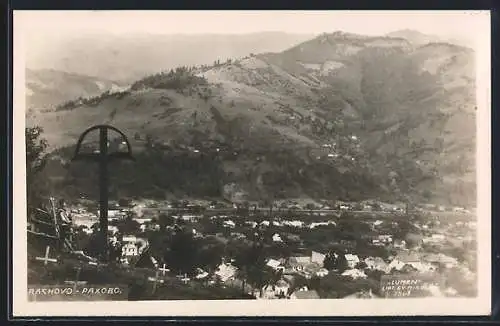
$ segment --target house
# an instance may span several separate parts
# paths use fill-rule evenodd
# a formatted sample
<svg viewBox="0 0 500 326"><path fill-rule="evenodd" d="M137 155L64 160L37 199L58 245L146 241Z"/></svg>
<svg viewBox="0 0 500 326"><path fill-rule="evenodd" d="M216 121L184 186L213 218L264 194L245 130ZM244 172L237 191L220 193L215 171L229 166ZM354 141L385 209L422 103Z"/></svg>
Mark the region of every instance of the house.
<svg viewBox="0 0 500 326"><path fill-rule="evenodd" d="M367 276L364 272L364 271L357 269L349 269L340 274L343 276L348 276L352 278L352 279L367 278Z"/></svg>
<svg viewBox="0 0 500 326"><path fill-rule="evenodd" d="M360 262L359 257L357 255L349 254L345 254L345 258L347 261L348 267L352 269L353 268Z"/></svg>
<svg viewBox="0 0 500 326"><path fill-rule="evenodd" d="M317 276L321 278L326 276L330 273L329 272L326 268L321 268L314 274Z"/></svg>
<svg viewBox="0 0 500 326"><path fill-rule="evenodd" d="M111 233L113 235L119 232L119 231L118 227L110 225L108 225L108 233Z"/></svg>
<svg viewBox="0 0 500 326"><path fill-rule="evenodd" d="M398 259L396 258L392 260L387 266L386 272L388 273L394 269L398 271L400 271L403 269L406 264Z"/></svg>
<svg viewBox="0 0 500 326"><path fill-rule="evenodd" d="M273 259L269 259L265 265L271 268L276 271L280 270L283 271L285 270L285 268L281 263L280 261Z"/></svg>
<svg viewBox="0 0 500 326"><path fill-rule="evenodd" d="M257 222L253 221L246 221L245 224L250 225L251 225L252 228L255 228L258 224Z"/></svg>
<svg viewBox="0 0 500 326"><path fill-rule="evenodd" d="M223 225L224 227L233 228L236 226L234 222L231 220L227 220L223 222Z"/></svg>
<svg viewBox="0 0 500 326"><path fill-rule="evenodd" d="M125 243L131 243L135 244L137 241L137 240L136 236L132 235L124 235L122 238L122 242Z"/></svg>
<svg viewBox="0 0 500 326"><path fill-rule="evenodd" d="M319 295L318 294L315 290L308 290L306 291L297 291L293 292L290 296L290 299L320 299Z"/></svg>
<svg viewBox="0 0 500 326"><path fill-rule="evenodd" d="M364 260L364 261L367 266L367 268L371 270L375 270L386 271L387 267L388 264L381 258L379 257L369 257Z"/></svg>
<svg viewBox="0 0 500 326"><path fill-rule="evenodd" d="M135 243L127 243L123 245L122 250L122 256L126 257L137 256L139 254L137 246L136 247Z"/></svg>
<svg viewBox="0 0 500 326"><path fill-rule="evenodd" d="M393 240L391 235L378 235L378 240L383 243L386 244L392 243Z"/></svg>
<svg viewBox="0 0 500 326"><path fill-rule="evenodd" d="M323 267L324 262L326 255L318 252L312 251L311 258L311 262L314 263L318 264L321 267Z"/></svg>
<svg viewBox="0 0 500 326"><path fill-rule="evenodd" d="M238 269L234 266L229 263L221 263L217 268L215 275L220 278L222 282L226 282L234 279Z"/></svg>
<svg viewBox="0 0 500 326"><path fill-rule="evenodd" d="M194 277L197 279L204 279L208 277L209 275L209 273L208 273L202 269L201 268L197 268L197 275Z"/></svg>
<svg viewBox="0 0 500 326"><path fill-rule="evenodd" d="M283 242L279 234L277 233L275 233L272 237L273 242Z"/></svg>

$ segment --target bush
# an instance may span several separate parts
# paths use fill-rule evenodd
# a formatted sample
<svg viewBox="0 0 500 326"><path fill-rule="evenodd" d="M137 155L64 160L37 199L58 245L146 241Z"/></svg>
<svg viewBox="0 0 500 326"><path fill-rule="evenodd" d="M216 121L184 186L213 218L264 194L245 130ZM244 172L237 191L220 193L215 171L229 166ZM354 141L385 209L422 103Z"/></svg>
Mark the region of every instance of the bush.
<svg viewBox="0 0 500 326"><path fill-rule="evenodd" d="M200 77L193 74L185 67L180 67L175 70L171 70L167 73L164 72L149 76L145 78L134 83L131 87L132 90L137 90L143 88L164 89L181 90L189 86L200 85L206 85L207 81L204 77Z"/></svg>

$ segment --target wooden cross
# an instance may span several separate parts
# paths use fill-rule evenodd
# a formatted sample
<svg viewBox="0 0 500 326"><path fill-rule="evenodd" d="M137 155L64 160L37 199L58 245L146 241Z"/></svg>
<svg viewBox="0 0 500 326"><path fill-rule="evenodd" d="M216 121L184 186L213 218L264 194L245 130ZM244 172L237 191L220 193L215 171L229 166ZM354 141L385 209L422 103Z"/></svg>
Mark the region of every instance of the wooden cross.
<svg viewBox="0 0 500 326"><path fill-rule="evenodd" d="M161 271L162 271L163 275L164 277L165 275L165 273L170 271L170 270L166 268L166 264L163 264L163 267L158 270Z"/></svg>
<svg viewBox="0 0 500 326"><path fill-rule="evenodd" d="M49 258L50 248L50 246L46 246L46 250L45 255L44 257L36 257L35 259L40 261L44 261L44 265L46 265L49 263L47 262L52 262L57 263L57 259L53 258Z"/></svg>
<svg viewBox="0 0 500 326"><path fill-rule="evenodd" d="M159 278L159 272L157 269L155 276L156 277L148 277L148 281L153 282L153 288L152 292L153 294L157 291L156 290L158 283L164 283L164 280Z"/></svg>
<svg viewBox="0 0 500 326"><path fill-rule="evenodd" d="M86 285L87 283L87 281L80 281L78 280L80 275L81 269L81 267L78 267L77 269L76 276L74 281L65 281L66 284L73 284L73 293L76 293L76 289L78 285Z"/></svg>
<svg viewBox="0 0 500 326"><path fill-rule="evenodd" d="M87 160L97 162L99 163L99 176L100 202L99 209L100 231L102 239L102 257L104 261L107 261L109 256L108 247L108 239L107 235L108 229L108 185L109 181L108 168L108 163L115 159L126 159L133 160L130 143L125 135L121 131L114 127L107 125L97 125L87 129L87 130L82 133L77 143L75 154L72 160ZM85 137L89 132L98 129L99 131L99 150L97 150L92 153L80 153L80 148ZM108 153L108 148L109 144L108 137L108 130L112 130L121 135L127 147L128 151L126 152L120 152Z"/></svg>

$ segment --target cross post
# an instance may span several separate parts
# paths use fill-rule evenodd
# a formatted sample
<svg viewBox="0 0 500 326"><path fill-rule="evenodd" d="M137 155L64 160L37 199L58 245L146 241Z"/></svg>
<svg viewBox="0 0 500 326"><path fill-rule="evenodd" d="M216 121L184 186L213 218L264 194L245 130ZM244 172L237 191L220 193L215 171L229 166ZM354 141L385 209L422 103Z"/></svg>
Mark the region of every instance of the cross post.
<svg viewBox="0 0 500 326"><path fill-rule="evenodd" d="M57 263L57 259L53 258L49 258L50 248L50 246L46 246L46 250L45 255L44 257L35 257L36 260L43 261L45 266L46 265L50 262Z"/></svg>
<svg viewBox="0 0 500 326"><path fill-rule="evenodd" d="M165 275L165 273L170 271L170 270L166 268L166 264L163 264L162 268L159 269L159 271L162 271L163 275L164 277Z"/></svg>
<svg viewBox="0 0 500 326"><path fill-rule="evenodd" d="M86 131L81 134L77 144L75 154L73 160L87 160L97 162L99 163L99 221L102 245L102 260L108 261L109 256L107 232L108 230L108 196L109 178L108 163L114 159L124 159L133 160L130 143L125 135L119 130L114 127L107 125L97 125L87 129ZM122 152L108 153L108 130L112 130L120 134L127 146L128 150L127 152ZM85 137L89 132L94 130L99 130L99 150L92 153L80 153L80 148Z"/></svg>
<svg viewBox="0 0 500 326"><path fill-rule="evenodd" d="M152 293L154 294L156 291L158 283L164 283L164 281L163 280L159 278L159 270L157 270L155 274L155 277L148 277L148 281L153 282L153 288Z"/></svg>

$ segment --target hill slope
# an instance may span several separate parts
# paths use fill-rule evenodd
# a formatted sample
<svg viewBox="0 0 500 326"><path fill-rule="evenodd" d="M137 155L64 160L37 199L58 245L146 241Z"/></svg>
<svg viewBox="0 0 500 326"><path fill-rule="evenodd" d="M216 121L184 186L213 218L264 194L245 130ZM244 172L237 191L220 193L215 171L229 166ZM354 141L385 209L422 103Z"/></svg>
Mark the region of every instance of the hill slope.
<svg viewBox="0 0 500 326"><path fill-rule="evenodd" d="M419 46L403 38L373 37L336 32L319 36L280 53L267 53L203 68L178 70L174 72L155 75L135 83L128 92L103 96L89 105L74 104L65 110L44 114L38 122L46 129L49 142L56 147L70 146L82 131L92 124L110 123L126 132L140 158L138 165L117 167L116 191L123 195L151 193L155 195L222 196L233 199L269 199L275 197L300 197L358 199L373 197L396 200L406 196L416 200L429 200L466 205L475 203L474 54L470 49L446 43L435 43ZM88 176L80 166L66 169L75 182L75 169Z"/></svg>
<svg viewBox="0 0 500 326"><path fill-rule="evenodd" d="M25 77L26 79L26 103L28 109L52 108L57 105L67 101L75 99L79 97L89 97L98 95L106 91L120 88L119 84L110 80L54 70L46 69L37 70L27 69Z"/></svg>

